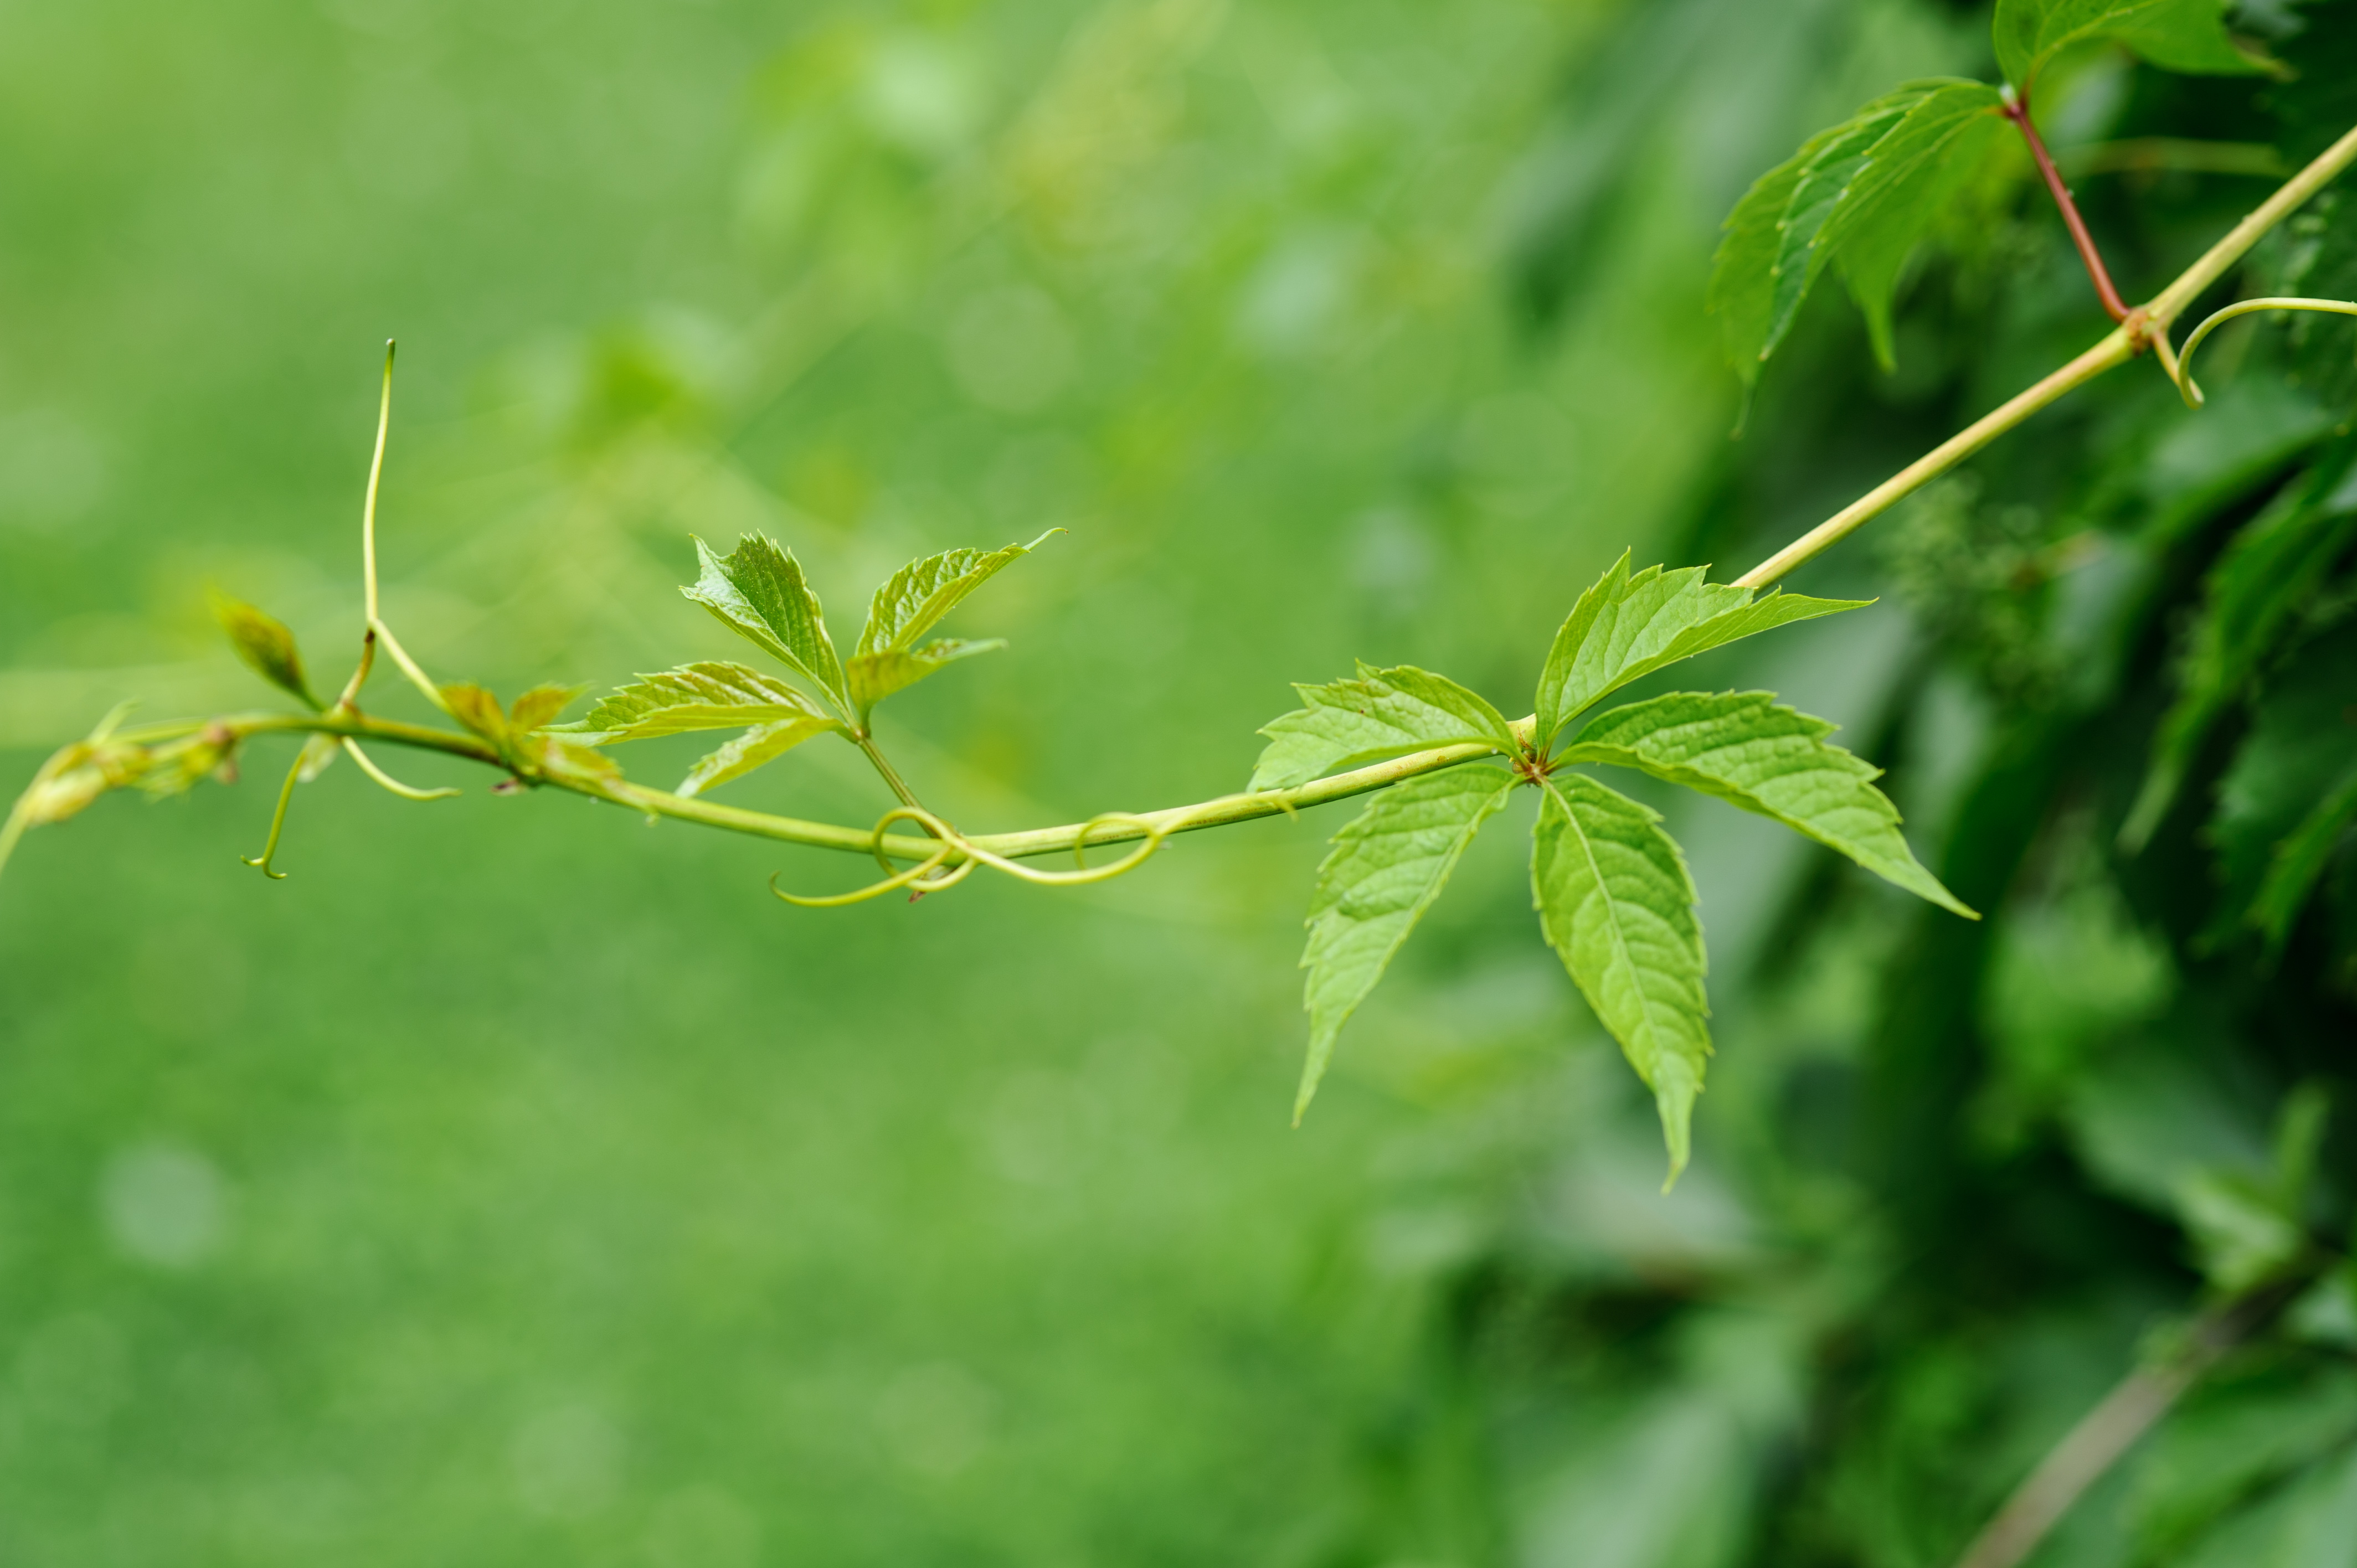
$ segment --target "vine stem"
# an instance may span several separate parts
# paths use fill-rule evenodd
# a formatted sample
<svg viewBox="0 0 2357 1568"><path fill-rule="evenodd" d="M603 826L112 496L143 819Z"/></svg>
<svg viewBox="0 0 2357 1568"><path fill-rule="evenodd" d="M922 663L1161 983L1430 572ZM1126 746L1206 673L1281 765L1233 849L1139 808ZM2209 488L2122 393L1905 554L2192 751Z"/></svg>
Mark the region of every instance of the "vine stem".
<svg viewBox="0 0 2357 1568"><path fill-rule="evenodd" d="M2357 129L2352 129L2282 186L2145 306L2136 309L2088 350L1983 417L1733 581L1754 589L1767 587L2075 388L2154 348L2177 379L2167 333L2177 317L2273 228L2357 160ZM1492 745L1469 744L1426 749L1289 789L1250 793L1159 811L1007 833L967 836L965 843L994 856L1015 859L1236 823L1329 802L1489 756L1505 755ZM673 794L616 779L594 779L553 772L532 780L667 818L797 844L919 862L941 854L939 839L802 821ZM252 714L127 732L118 738L127 744L164 741L215 728L238 739L270 733L317 733L437 751L506 768L510 764L477 736L373 718L350 708L348 701L324 714ZM385 414L382 411L364 528L369 630L362 659L381 640L406 675L440 707L442 697L376 614L374 493L382 466ZM25 827L25 798L0 829L0 865ZM1534 721L1527 716L1514 726L1526 736Z"/></svg>
<svg viewBox="0 0 2357 1568"><path fill-rule="evenodd" d="M2279 1280L2216 1306L2198 1318L2176 1352L2136 1368L2063 1435L2018 1487L1958 1559L1956 1568L2017 1568L2036 1548L2084 1491L2105 1474L2224 1355L2266 1322L2291 1294Z"/></svg>

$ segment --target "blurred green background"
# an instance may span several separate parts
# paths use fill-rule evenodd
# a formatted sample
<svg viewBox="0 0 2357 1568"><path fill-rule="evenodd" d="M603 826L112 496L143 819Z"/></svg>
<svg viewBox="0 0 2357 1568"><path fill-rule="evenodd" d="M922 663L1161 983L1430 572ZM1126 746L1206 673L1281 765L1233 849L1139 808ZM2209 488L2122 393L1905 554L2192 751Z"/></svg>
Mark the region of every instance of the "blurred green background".
<svg viewBox="0 0 2357 1568"><path fill-rule="evenodd" d="M262 746L243 786L150 809L122 800L27 842L0 889L0 1560L9 1563L1571 1563L1936 1561L2193 1285L2162 1198L2058 1197L2051 1246L2096 1279L2029 1266L2002 1353L1877 1296L1912 1255L1909 1213L1846 1154L1857 1062L1896 1026L1878 988L1914 918L1797 842L1713 805L1677 809L1710 929L1721 1050L1690 1176L1666 1199L1650 1109L1534 932L1511 832L1493 833L1362 1017L1305 1128L1285 1125L1299 1050L1298 918L1331 814L1196 836L1121 884L1055 895L1002 885L823 915L776 905L762 885L848 886L835 860L547 799L497 799L459 768L386 759L463 800L408 806L339 768L298 797L276 884L252 874L281 756ZM358 522L382 339L403 344L382 514L387 618L442 678L607 682L730 645L676 590L704 538L759 528L794 546L846 635L870 585L912 554L1069 530L964 608L956 630L1013 643L902 698L881 737L949 815L994 831L1238 789L1263 723L1356 657L1442 668L1513 706L1570 600L1618 553L1742 568L2099 326L2036 208L1992 244L2026 283L1996 306L1963 268L1879 379L1842 303L1822 300L1746 435L1700 297L1719 215L1803 134L1903 77L1986 69L1986 13L1922 0L744 4L735 0L0 2L0 760L15 779L125 696L156 717L256 702L203 608L209 582L287 618L326 684L356 640ZM1929 859L1996 746L2016 667L1982 659L1986 594L1801 628L1695 679L1776 688L1889 762ZM2061 850L2040 860L2018 940L1974 950L1965 1014L1994 965L1993 1038L2023 1042L1977 1113L2002 1171L2063 1160L2052 1059L2169 1010L2169 950ZM1871 1377L1922 1440L1821 1466L1808 1379L1921 1331ZM730 793L791 814L865 823L889 802L848 748L813 746ZM2169 185L2125 272L2157 282L2265 187L2226 177ZM2078 141L2183 110L2116 61L2088 72ZM1950 506L1899 564L1860 547L1805 585L1887 592L1934 552ZM2308 405L2222 456L2193 453L2185 489L2332 423ZM2162 408L2147 386L2102 405L2124 441ZM2002 904L2019 851L1970 887ZM621 760L661 781L691 749Z"/></svg>

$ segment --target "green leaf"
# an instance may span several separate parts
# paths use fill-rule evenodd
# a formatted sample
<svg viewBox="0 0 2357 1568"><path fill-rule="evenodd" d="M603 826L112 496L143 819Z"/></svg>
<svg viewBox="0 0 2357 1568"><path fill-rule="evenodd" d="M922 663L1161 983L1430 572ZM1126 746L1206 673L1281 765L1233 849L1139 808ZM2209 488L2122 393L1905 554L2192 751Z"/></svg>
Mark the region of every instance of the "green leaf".
<svg viewBox="0 0 2357 1568"><path fill-rule="evenodd" d="M2216 847L2222 885L2206 940L2227 943L2247 929L2255 929L2276 951L2287 941L2357 807L2357 714L2351 711L2350 693L2357 689L2357 621L2346 621L2302 646L2287 668L2269 679L2249 730L2218 787L2216 809L2205 834Z"/></svg>
<svg viewBox="0 0 2357 1568"><path fill-rule="evenodd" d="M1669 1153L1671 1183L1688 1163L1692 1109L1710 1055L1704 942L1694 909L1695 891L1680 850L1659 825L1659 814L1582 775L1559 775L1546 781L1534 841L1533 886L1544 933L1595 1013L1654 1094Z"/></svg>
<svg viewBox="0 0 2357 1568"><path fill-rule="evenodd" d="M919 650L915 642L967 596L1009 564L1034 550L1060 530L1050 530L1027 544L1011 544L992 552L962 547L908 564L876 591L848 671L849 697L862 725L876 703L955 660L1004 646L1002 641L968 642L945 639Z"/></svg>
<svg viewBox="0 0 2357 1568"><path fill-rule="evenodd" d="M239 657L262 677L317 711L324 705L308 690L296 642L291 631L284 624L250 604L216 593L210 596L212 612L229 637Z"/></svg>
<svg viewBox="0 0 2357 1568"><path fill-rule="evenodd" d="M1848 119L1812 137L1792 157L1763 176L1728 215L1708 288L1708 309L1718 317L1729 361L1748 387L1789 331L1803 302L1827 265L1839 258L1884 360L1889 360L1889 306L1900 272L1918 242L1937 225L1960 188L1983 170L1991 149L2002 145L2001 99L1994 88L1959 79L1932 79L1910 83L1863 106Z"/></svg>
<svg viewBox="0 0 2357 1568"><path fill-rule="evenodd" d="M2296 628L2298 610L2312 597L2348 543L2357 539L2357 435L2339 439L2302 482L2284 492L2240 532L2209 575L2203 607L2180 672L2179 693L2158 729L2146 778L2119 837L2130 851L2142 847L2172 804L2192 758L2218 719L2243 695L2265 661Z"/></svg>
<svg viewBox="0 0 2357 1568"><path fill-rule="evenodd" d="M2261 930L2272 950L2280 950L2331 856L2351 827L2357 824L2357 770L2353 770L2334 793L2325 798L2275 850L2263 883L2248 911L2248 921Z"/></svg>
<svg viewBox="0 0 2357 1568"><path fill-rule="evenodd" d="M2067 47L2098 38L2121 42L2149 63L2169 70L2191 74L2249 74L2268 70L2268 61L2238 48L2224 30L2226 0L1999 0L1992 27L1999 67L2026 99L2047 66Z"/></svg>
<svg viewBox="0 0 2357 1568"><path fill-rule="evenodd" d="M1295 685L1306 706L1273 721L1258 732L1271 737L1257 764L1249 787L1254 791L1294 787L1324 775L1429 748L1459 744L1485 744L1509 753L1517 747L1510 723L1485 699L1448 679L1407 665L1379 671L1361 662L1356 677L1323 685Z"/></svg>
<svg viewBox="0 0 2357 1568"><path fill-rule="evenodd" d="M1864 607L1873 601L1840 601L1774 593L1756 599L1752 589L1705 582L1705 568L1648 568L1631 577L1626 552L1579 599L1555 639L1536 693L1537 744L1549 746L1563 725L1609 693L1671 663L1778 626Z"/></svg>
<svg viewBox="0 0 2357 1568"><path fill-rule="evenodd" d="M1297 1125L1329 1066L1339 1030L1380 980L1393 957L1442 888L1480 827L1501 808L1516 779L1494 766L1446 768L1376 792L1360 816L1333 838L1333 852L1321 865L1307 923L1310 934L1301 966L1309 972L1304 993L1312 1033L1293 1116Z"/></svg>
<svg viewBox="0 0 2357 1568"><path fill-rule="evenodd" d="M683 588L683 595L812 682L840 710L847 703L842 667L825 627L821 604L793 556L759 532L742 535L737 549L726 557L716 556L700 538L694 541L701 568L698 583Z"/></svg>
<svg viewBox="0 0 2357 1568"><path fill-rule="evenodd" d="M504 748L509 739L510 729L504 711L496 697L485 688L472 682L450 682L438 688L446 708L462 725L495 746Z"/></svg>
<svg viewBox="0 0 2357 1568"><path fill-rule="evenodd" d="M847 666L848 691L854 708L863 724L876 703L950 663L974 655L1000 650L1006 646L1003 639L974 640L942 639L912 650L895 649L879 652L856 654Z"/></svg>
<svg viewBox="0 0 2357 1568"><path fill-rule="evenodd" d="M694 797L760 768L807 739L830 731L841 731L844 726L834 719L810 714L755 727L726 743L696 763L674 792L683 797Z"/></svg>
<svg viewBox="0 0 2357 1568"><path fill-rule="evenodd" d="M542 684L530 689L516 699L510 711L509 725L514 734L523 736L545 729L557 715L587 688L581 685Z"/></svg>
<svg viewBox="0 0 2357 1568"><path fill-rule="evenodd" d="M1900 829L1900 812L1872 781L1881 771L1826 740L1838 726L1775 703L1772 693L1675 693L1609 711L1588 725L1562 754L1561 760L1630 767L1710 795L1790 826L1908 891L1967 918L1978 918L1916 860Z"/></svg>
<svg viewBox="0 0 2357 1568"><path fill-rule="evenodd" d="M1898 284L1909 260L1926 240L1953 220L1965 194L1986 177L1997 156L2013 145L2014 130L2001 115L2001 97L1982 82L1946 82L1920 101L1877 145L1820 236L1821 248L1837 263L1848 291L1866 320L1876 358L1886 372L1896 367L1891 310Z"/></svg>
<svg viewBox="0 0 2357 1568"><path fill-rule="evenodd" d="M563 728L563 732L586 736L591 744L611 744L689 732L747 727L806 718L828 719L815 702L796 689L748 667L732 662L696 662L670 671L640 676L636 683L619 689L600 701L585 718Z"/></svg>
<svg viewBox="0 0 2357 1568"><path fill-rule="evenodd" d="M1051 530L1027 544L1012 544L989 553L972 548L955 549L908 564L877 590L856 650L861 655L909 649L963 600L1007 564L1032 551L1060 530Z"/></svg>

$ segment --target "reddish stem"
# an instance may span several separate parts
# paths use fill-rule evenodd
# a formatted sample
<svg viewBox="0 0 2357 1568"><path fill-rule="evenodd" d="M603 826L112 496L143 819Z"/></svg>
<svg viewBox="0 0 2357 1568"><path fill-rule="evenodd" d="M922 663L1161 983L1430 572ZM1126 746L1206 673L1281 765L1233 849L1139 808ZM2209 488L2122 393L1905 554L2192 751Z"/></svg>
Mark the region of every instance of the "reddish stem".
<svg viewBox="0 0 2357 1568"><path fill-rule="evenodd" d="M2008 96L2002 112L2015 123L2024 137L2054 200L2060 209L2103 306L2115 321L2124 321L2130 313L2111 281L2098 250L2059 172L2032 122L2027 101Z"/></svg>

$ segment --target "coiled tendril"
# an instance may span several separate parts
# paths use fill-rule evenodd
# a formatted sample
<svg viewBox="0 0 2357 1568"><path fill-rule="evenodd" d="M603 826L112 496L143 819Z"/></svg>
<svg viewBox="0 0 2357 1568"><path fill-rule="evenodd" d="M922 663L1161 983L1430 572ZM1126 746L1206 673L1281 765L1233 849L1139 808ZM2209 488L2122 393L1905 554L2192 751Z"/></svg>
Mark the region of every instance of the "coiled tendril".
<svg viewBox="0 0 2357 1568"><path fill-rule="evenodd" d="M2292 310L2357 316L2357 302L2287 296L2266 296L2242 301L2220 310L2201 323L2188 338L2182 349L2172 354L2164 335L2153 335L2163 362L2189 408L2200 409L2207 400L2189 371L2195 349L2217 327L2242 316L2268 310Z"/></svg>

